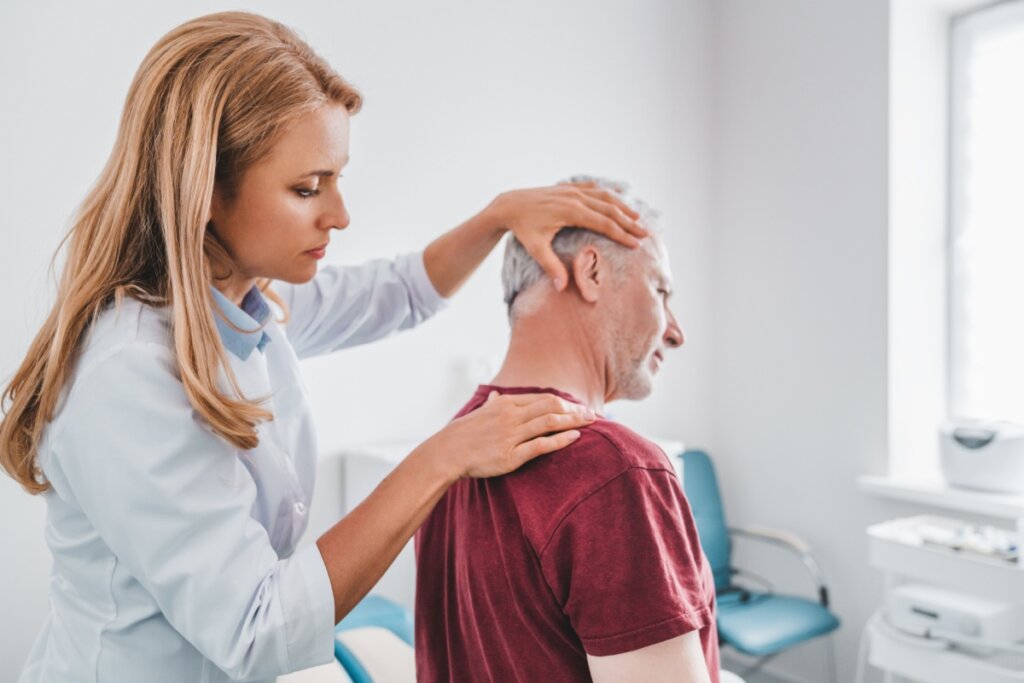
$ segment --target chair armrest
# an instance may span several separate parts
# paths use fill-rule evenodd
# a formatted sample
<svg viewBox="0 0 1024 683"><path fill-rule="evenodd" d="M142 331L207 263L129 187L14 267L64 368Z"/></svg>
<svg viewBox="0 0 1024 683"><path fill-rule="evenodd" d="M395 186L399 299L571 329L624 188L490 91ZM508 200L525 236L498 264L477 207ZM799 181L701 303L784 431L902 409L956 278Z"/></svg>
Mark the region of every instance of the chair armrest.
<svg viewBox="0 0 1024 683"><path fill-rule="evenodd" d="M803 555L810 555L811 551L809 543L795 534L787 531L762 527L748 526L744 527L730 527L729 531L731 535L741 536L785 546L797 553Z"/></svg>
<svg viewBox="0 0 1024 683"><path fill-rule="evenodd" d="M828 590L820 567L811 553L810 545L797 535L787 531L760 527L729 527L729 534L735 537L741 537L768 543L790 551L797 555L808 571L816 587L820 603L825 607L829 606Z"/></svg>

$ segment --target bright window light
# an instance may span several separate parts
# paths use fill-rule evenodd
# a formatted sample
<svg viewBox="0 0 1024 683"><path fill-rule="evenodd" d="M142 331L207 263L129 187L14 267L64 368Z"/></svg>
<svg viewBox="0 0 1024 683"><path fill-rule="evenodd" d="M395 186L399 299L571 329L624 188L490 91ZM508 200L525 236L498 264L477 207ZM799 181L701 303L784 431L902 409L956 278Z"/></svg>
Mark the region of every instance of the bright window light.
<svg viewBox="0 0 1024 683"><path fill-rule="evenodd" d="M949 411L955 417L1024 422L1024 0L999 3L956 19L953 24L951 72L950 303L950 382Z"/></svg>

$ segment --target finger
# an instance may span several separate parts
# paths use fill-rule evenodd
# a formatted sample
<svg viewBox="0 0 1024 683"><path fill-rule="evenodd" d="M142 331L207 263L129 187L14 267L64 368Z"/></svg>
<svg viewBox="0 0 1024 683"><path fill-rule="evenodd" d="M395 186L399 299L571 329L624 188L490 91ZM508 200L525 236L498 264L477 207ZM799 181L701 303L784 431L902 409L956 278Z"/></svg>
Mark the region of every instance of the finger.
<svg viewBox="0 0 1024 683"><path fill-rule="evenodd" d="M578 439L581 434L578 430L570 430L549 436L542 436L521 444L514 448L511 456L518 467L538 456L556 451L569 445Z"/></svg>
<svg viewBox="0 0 1024 683"><path fill-rule="evenodd" d="M617 222L598 212L582 206L571 224L589 229L605 236L625 246L632 248L638 247L640 243L636 238L620 226Z"/></svg>
<svg viewBox="0 0 1024 683"><path fill-rule="evenodd" d="M519 425L524 424L535 418L549 413L564 414L578 414L583 415L590 419L596 417L596 413L587 406L563 399L553 394L545 392L537 393L511 394L498 395L494 400L489 399L480 410L494 410L511 416L512 424Z"/></svg>
<svg viewBox="0 0 1024 683"><path fill-rule="evenodd" d="M634 221L640 217L639 212L627 204L619 194L600 187L590 187L582 190L582 192L591 198L596 199L604 203L613 205Z"/></svg>
<svg viewBox="0 0 1024 683"><path fill-rule="evenodd" d="M622 228L631 234L643 237L649 235L649 231L638 223L631 217L624 213L619 205L607 202L603 202L588 195L584 195L582 200L584 204L588 208L604 215L610 218Z"/></svg>
<svg viewBox="0 0 1024 683"><path fill-rule="evenodd" d="M589 425L593 422L593 418L577 412L569 413L548 413L532 419L526 423L517 431L517 442L525 442L541 436L548 435Z"/></svg>
<svg viewBox="0 0 1024 683"><path fill-rule="evenodd" d="M560 414L576 413L586 415L593 415L593 411L588 407L561 398L552 394L547 394L542 397L520 407L519 416L523 422L528 422L533 419L549 413Z"/></svg>
<svg viewBox="0 0 1024 683"><path fill-rule="evenodd" d="M598 187L597 182L592 180L587 180L583 181L561 182L557 184L560 186L584 187L591 188Z"/></svg>
<svg viewBox="0 0 1024 683"><path fill-rule="evenodd" d="M603 181L600 185L597 181L591 180L579 181L558 183L561 185L568 185L576 187L595 188L608 190L609 189L620 195L625 194L628 190L628 184L621 181Z"/></svg>
<svg viewBox="0 0 1024 683"><path fill-rule="evenodd" d="M502 400L507 401L518 407L528 406L538 401L543 401L550 406L550 399L554 399L558 401L563 401L558 397L548 392L533 392L529 393L509 394L502 395ZM565 404L574 405L567 401L564 401Z"/></svg>
<svg viewBox="0 0 1024 683"><path fill-rule="evenodd" d="M529 253L537 262L552 281L556 291L562 291L567 284L568 274L566 267L555 253L548 238L541 241L542 242L523 245Z"/></svg>

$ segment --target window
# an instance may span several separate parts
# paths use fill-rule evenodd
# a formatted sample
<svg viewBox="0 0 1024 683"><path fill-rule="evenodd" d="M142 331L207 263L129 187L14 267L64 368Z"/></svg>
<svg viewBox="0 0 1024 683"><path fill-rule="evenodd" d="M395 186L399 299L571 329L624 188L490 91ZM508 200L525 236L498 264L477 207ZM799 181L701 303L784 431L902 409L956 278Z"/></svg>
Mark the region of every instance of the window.
<svg viewBox="0 0 1024 683"><path fill-rule="evenodd" d="M948 409L951 416L1024 422L1024 0L1012 0L988 6L953 19L951 41L950 121L949 352L949 386Z"/></svg>

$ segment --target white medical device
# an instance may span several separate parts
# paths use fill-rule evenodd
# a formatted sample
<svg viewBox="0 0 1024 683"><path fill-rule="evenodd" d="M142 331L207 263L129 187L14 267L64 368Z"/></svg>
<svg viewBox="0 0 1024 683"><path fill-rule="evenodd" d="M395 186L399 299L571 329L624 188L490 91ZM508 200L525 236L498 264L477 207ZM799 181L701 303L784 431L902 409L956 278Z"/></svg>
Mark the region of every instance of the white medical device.
<svg viewBox="0 0 1024 683"><path fill-rule="evenodd" d="M881 607L869 621L862 636L855 680L861 682L869 664L907 680L935 683L1024 683L1024 562L1020 560L1021 530L990 527L962 520L929 515L924 515L881 522L868 528L870 564L885 573L887 588ZM1020 516L1024 518L1024 505L1020 507Z"/></svg>
<svg viewBox="0 0 1024 683"><path fill-rule="evenodd" d="M907 584L892 588L886 597L886 616L890 625L909 635L954 640L958 637L970 638L978 642L1015 643L1024 639L1024 609L1021 605L972 596L947 589L923 584Z"/></svg>
<svg viewBox="0 0 1024 683"><path fill-rule="evenodd" d="M944 478L952 486L1008 493L1024 493L1024 424L971 420L952 420L942 425L939 430L941 468Z"/></svg>

